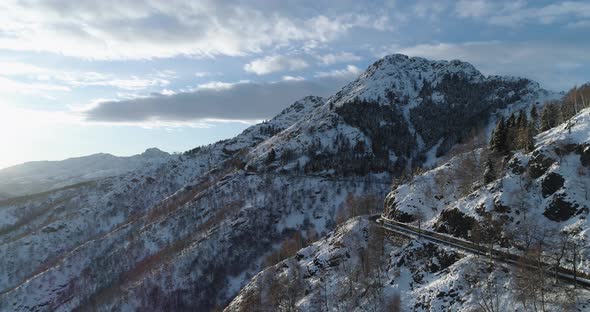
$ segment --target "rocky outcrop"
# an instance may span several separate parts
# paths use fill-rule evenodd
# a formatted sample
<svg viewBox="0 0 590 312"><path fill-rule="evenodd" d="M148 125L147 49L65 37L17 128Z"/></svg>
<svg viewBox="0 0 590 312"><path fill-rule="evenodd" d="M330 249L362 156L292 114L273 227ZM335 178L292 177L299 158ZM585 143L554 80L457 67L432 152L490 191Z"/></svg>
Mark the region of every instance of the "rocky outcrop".
<svg viewBox="0 0 590 312"><path fill-rule="evenodd" d="M529 166L528 167L530 176L534 179L538 178L547 172L551 165L555 163L555 160L545 155L545 154L538 150L533 152L532 156L529 162Z"/></svg>
<svg viewBox="0 0 590 312"><path fill-rule="evenodd" d="M554 172L550 172L542 181L542 191L543 197L547 197L553 194L563 187L564 185L565 180L562 176L557 173Z"/></svg>
<svg viewBox="0 0 590 312"><path fill-rule="evenodd" d="M459 210L455 208L453 209L445 210L441 212L440 216L434 226L434 229L438 232L448 234L459 237L467 239L469 238L469 234L473 229L476 223L476 219L472 217L466 215Z"/></svg>
<svg viewBox="0 0 590 312"><path fill-rule="evenodd" d="M560 222L567 221L575 215L578 210L579 205L570 203L564 197L566 196L561 195L559 196L555 196L549 205L544 212L543 215L549 219L556 222Z"/></svg>

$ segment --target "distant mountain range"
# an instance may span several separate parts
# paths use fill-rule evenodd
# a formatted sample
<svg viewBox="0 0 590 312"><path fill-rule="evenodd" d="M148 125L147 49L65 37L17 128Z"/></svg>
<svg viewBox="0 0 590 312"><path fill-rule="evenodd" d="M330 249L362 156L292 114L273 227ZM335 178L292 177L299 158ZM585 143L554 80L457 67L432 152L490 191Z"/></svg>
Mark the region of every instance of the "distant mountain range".
<svg viewBox="0 0 590 312"><path fill-rule="evenodd" d="M72 158L61 161L39 161L29 162L0 170L0 195L6 198L36 193L96 179L120 175L147 165L157 165L169 160L171 155L156 148L152 148L139 155L127 157L119 157L103 153L82 157Z"/></svg>

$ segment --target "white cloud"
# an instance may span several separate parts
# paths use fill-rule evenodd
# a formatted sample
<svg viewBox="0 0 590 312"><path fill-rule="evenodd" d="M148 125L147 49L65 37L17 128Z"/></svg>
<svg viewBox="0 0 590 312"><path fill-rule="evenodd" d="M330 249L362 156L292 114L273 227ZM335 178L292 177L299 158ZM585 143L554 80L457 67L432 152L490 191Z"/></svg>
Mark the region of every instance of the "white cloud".
<svg viewBox="0 0 590 312"><path fill-rule="evenodd" d="M340 10L327 16L320 12L332 12L336 10L314 10L315 14L290 9L290 5L274 5L261 1L172 1L166 0L134 1L124 0L78 1L54 0L31 3L15 0L5 0L0 3L0 19L3 23L0 35L0 49L24 51L43 51L90 59L138 59L171 57L181 55L204 57L219 55L235 56L261 52L266 48L286 45L296 42L306 45L329 42L341 37L354 28L386 29L388 25L386 15L373 16L357 14L352 10L347 13Z"/></svg>
<svg viewBox="0 0 590 312"><path fill-rule="evenodd" d="M270 56L267 56L263 58L255 60L249 63L244 66L244 70L254 73L258 75L263 75L275 72L284 71L291 71L300 70L308 67L307 62L302 58L283 55L274 55Z"/></svg>
<svg viewBox="0 0 590 312"><path fill-rule="evenodd" d="M428 18L432 20L438 19L439 15L444 12L448 8L448 4L442 1L421 1L416 1L413 10L417 17Z"/></svg>
<svg viewBox="0 0 590 312"><path fill-rule="evenodd" d="M216 91L230 89L239 83L245 83L248 81L244 81L235 83L231 83L215 81L210 82L198 85L196 89L193 90L218 90Z"/></svg>
<svg viewBox="0 0 590 312"><path fill-rule="evenodd" d="M47 69L30 64L19 62L0 62L0 75L10 76L17 75L22 75L39 74L43 73L47 71Z"/></svg>
<svg viewBox="0 0 590 312"><path fill-rule="evenodd" d="M199 72L195 72L194 75L199 78L202 78L214 76L220 76L224 75L220 72L215 72L197 71Z"/></svg>
<svg viewBox="0 0 590 312"><path fill-rule="evenodd" d="M341 52L339 53L331 53L323 55L320 55L316 56L323 64L328 65L339 63L344 63L358 61L362 59L361 57L349 52Z"/></svg>
<svg viewBox="0 0 590 312"><path fill-rule="evenodd" d="M68 86L56 84L44 83L27 83L18 81L5 77L0 76L0 94L41 94L45 95L46 92L68 92L72 90Z"/></svg>
<svg viewBox="0 0 590 312"><path fill-rule="evenodd" d="M579 19L586 19L590 17L590 4L586 1L567 1L540 6L532 6L524 0L508 1L472 0L463 0L456 3L455 9L458 15L462 17L470 17L485 21L491 24L505 26L516 26L527 23L532 24L552 24L556 22L565 22L570 24L579 22Z"/></svg>
<svg viewBox="0 0 590 312"><path fill-rule="evenodd" d="M493 5L487 0L461 0L456 3L456 11L459 16L464 17L479 17L486 16L490 14L492 9L494 9Z"/></svg>
<svg viewBox="0 0 590 312"><path fill-rule="evenodd" d="M567 24L568 28L573 29L590 28L590 19L586 20L584 20L573 22Z"/></svg>
<svg viewBox="0 0 590 312"><path fill-rule="evenodd" d="M62 71L19 62L0 62L0 75L7 76L26 76L36 81L32 82L23 80L3 78L5 86L0 88L5 91L12 89L16 92L27 93L32 93L33 89L38 88L39 91L69 91L69 89L74 87L97 86L111 87L123 90L134 91L143 90L152 87L163 87L170 84L170 80L176 77L174 72L169 71L157 72L153 74L147 74L142 77L135 76L123 77L113 74L94 72L84 72Z"/></svg>
<svg viewBox="0 0 590 312"><path fill-rule="evenodd" d="M353 65L347 65L345 69L328 71L320 72L316 73L315 77L322 78L329 77L346 79L344 78L352 79L359 75L362 71L361 69Z"/></svg>
<svg viewBox="0 0 590 312"><path fill-rule="evenodd" d="M176 94L176 92L172 90L167 89L163 89L160 93L163 95L172 95Z"/></svg>
<svg viewBox="0 0 590 312"><path fill-rule="evenodd" d="M305 80L305 78L301 76L292 76L286 75L288 76L283 76L282 79L284 81L301 81Z"/></svg>
<svg viewBox="0 0 590 312"><path fill-rule="evenodd" d="M162 87L170 84L170 80L155 78L140 78L136 76L133 76L127 79L118 78L106 76L102 78L94 77L96 78L82 78L74 79L64 78L71 86L101 86L112 87L124 90L134 91L143 90L152 87Z"/></svg>

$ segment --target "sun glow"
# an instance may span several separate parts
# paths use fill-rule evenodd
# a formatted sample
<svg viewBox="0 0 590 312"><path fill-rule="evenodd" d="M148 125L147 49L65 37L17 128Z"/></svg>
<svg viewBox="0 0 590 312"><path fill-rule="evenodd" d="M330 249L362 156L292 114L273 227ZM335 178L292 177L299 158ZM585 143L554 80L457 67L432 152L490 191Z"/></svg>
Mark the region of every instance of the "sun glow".
<svg viewBox="0 0 590 312"><path fill-rule="evenodd" d="M41 111L14 107L4 103L0 103L0 140L4 149L10 150L10 153L0 153L0 168L30 160L35 159L35 145L39 144L55 135L57 131L66 126L74 124L78 122L78 118L74 115L62 112L57 112Z"/></svg>

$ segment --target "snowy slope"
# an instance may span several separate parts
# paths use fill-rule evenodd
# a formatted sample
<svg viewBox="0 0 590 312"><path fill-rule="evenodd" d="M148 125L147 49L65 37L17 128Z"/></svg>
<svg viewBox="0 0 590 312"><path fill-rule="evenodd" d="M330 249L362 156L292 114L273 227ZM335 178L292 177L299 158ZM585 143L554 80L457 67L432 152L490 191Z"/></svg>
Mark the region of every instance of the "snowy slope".
<svg viewBox="0 0 590 312"><path fill-rule="evenodd" d="M159 164L147 165L125 174L110 178L80 183L54 191L0 201L0 248L3 254L21 254L22 261L5 257L0 260L1 272L13 272L10 276L0 279L0 286L7 287L38 269L42 265L55 258L65 250L70 250L79 244L119 226L139 214L144 214L158 202L176 192L225 160L231 157L226 152L237 146L246 147L253 145L271 135L263 131L269 124L277 128L286 128L293 120L294 116L305 116L306 112L322 102L320 98L309 98L297 102L274 119L266 123L250 127L234 139L201 148L190 155L179 157L169 157L167 161ZM28 246L26 251L22 250L24 246Z"/></svg>
<svg viewBox="0 0 590 312"><path fill-rule="evenodd" d="M349 221L313 245L299 251L297 255L260 272L245 286L224 311L261 311L260 307L301 311L477 311L490 302L488 293L497 293L492 306L497 311L524 310L518 292L518 280L510 274L513 269L497 265L491 269L485 259L459 253L451 249L418 240L392 236L384 238L378 234L376 225L365 218L357 218ZM576 292L571 289L552 286L545 298L547 311L573 310L584 311L590 307L590 292L582 289ZM572 297L575 292L578 298Z"/></svg>
<svg viewBox="0 0 590 312"><path fill-rule="evenodd" d="M574 240L588 239L590 235L590 224L588 220L590 209L590 109L585 109L569 121L537 136L535 150L528 154L519 152L506 159L503 170L495 181L486 185L480 182L487 151L480 149L461 154L442 165L413 178L410 182L402 184L389 194L386 200L385 216L405 222L415 222L418 214L424 217L424 225L429 228L467 238L471 220L484 223L488 215L503 222L506 236L513 236L515 240L514 244L503 246L519 253L527 239L527 235L543 233L547 236L547 243L561 239L556 233L567 233ZM588 271L590 264L590 250L585 250L577 264L579 270ZM476 175L477 183L471 184L470 174ZM563 264L571 267L574 263Z"/></svg>

